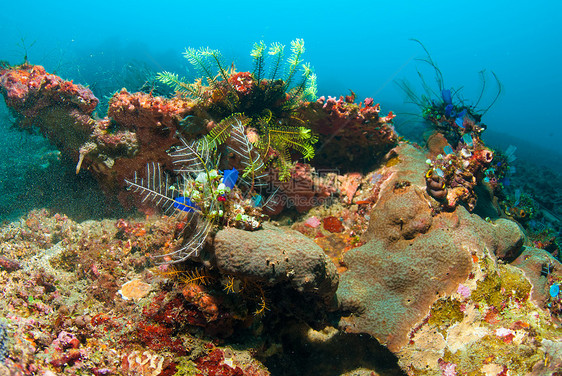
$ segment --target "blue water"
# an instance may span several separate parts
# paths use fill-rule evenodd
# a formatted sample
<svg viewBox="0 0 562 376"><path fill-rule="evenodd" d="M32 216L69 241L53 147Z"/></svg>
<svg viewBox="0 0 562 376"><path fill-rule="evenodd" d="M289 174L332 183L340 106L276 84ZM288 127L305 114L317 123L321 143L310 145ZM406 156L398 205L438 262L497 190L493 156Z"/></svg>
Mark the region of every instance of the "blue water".
<svg viewBox="0 0 562 376"><path fill-rule="evenodd" d="M406 78L415 84L420 63L416 59L424 56L424 51L409 38L421 40L443 73L446 87L455 88L464 87L463 96L469 101L478 97L481 83L478 74L481 69L495 72L505 87L500 98L483 119L491 134L506 134L526 141L556 151L562 139L559 116L562 56L562 30L559 25L562 3L558 1L385 1L346 2L289 0L281 2L244 2L224 1L202 2L172 1L163 2L145 1L49 2L27 1L24 5L6 1L0 14L0 59L15 64L22 63L26 54L31 63L44 65L47 70L89 86L100 97L124 86L133 86L139 82L139 69L158 71L167 70L187 75L187 62L181 55L185 48L207 46L219 50L241 70L251 69L249 51L255 41L280 42L287 45L295 38L304 38L306 45L305 60L311 63L317 73L319 95L347 95L350 89L357 93L359 100L369 96L381 103L383 112L391 111L400 115L395 119L399 131L407 131L410 123L405 113L419 110L404 103L404 93L395 85L394 80ZM6 109L2 105L2 133L7 128ZM490 79L488 95L484 103L496 94ZM6 155L10 151L2 144L1 154Z"/></svg>

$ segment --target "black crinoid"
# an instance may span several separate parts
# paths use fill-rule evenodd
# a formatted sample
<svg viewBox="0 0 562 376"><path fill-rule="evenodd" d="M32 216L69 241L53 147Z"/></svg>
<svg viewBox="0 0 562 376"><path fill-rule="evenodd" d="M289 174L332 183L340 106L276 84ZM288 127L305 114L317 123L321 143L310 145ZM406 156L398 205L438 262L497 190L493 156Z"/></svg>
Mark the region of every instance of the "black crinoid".
<svg viewBox="0 0 562 376"><path fill-rule="evenodd" d="M405 92L408 102L416 105L421 111L421 115L417 115L430 122L437 131L443 134L451 145L455 148L464 134L470 134L477 137L487 126L480 122L482 118L497 101L502 91L503 87L495 73L491 72L496 84L496 92L491 97L487 105L481 106L482 102L488 97L487 75L485 70L480 71L479 75L482 83L480 92L477 100L471 104L463 97L463 87L456 89L445 86L443 74L423 44L418 39L411 39L421 46L425 53L425 57L416 59L428 66L433 71L435 84L431 85L426 80L419 69L417 72L423 91L422 95L418 95L411 84L405 79L397 81L397 85Z"/></svg>
<svg viewBox="0 0 562 376"><path fill-rule="evenodd" d="M278 43L271 44L269 48L262 42L255 44L251 52L254 64L253 72L236 72L234 67L226 65L219 51L206 48L198 49L188 48L184 55L197 72L200 78L191 83L170 72L159 73L159 80L169 85L180 95L196 100L201 111L195 116L190 116L182 122L186 131L192 133L196 132L197 125L210 123L228 125L222 121L236 114L244 117L244 133L259 153L261 160L266 164L273 162L278 169L281 180L289 178L294 153L299 154L305 160L310 160L315 155L313 146L317 139L305 120L300 118L297 110L305 101L316 99L316 77L309 64L303 63L304 43L300 38L291 43L291 53L285 62L284 55L284 46ZM224 128L211 131L224 134Z"/></svg>

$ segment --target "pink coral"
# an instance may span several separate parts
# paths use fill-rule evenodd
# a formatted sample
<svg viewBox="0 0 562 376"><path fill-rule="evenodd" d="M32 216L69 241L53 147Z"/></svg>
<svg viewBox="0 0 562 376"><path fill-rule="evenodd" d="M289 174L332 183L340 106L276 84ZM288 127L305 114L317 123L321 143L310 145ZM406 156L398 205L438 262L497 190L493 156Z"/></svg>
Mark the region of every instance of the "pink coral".
<svg viewBox="0 0 562 376"><path fill-rule="evenodd" d="M463 298L467 298L470 296L471 292L470 288L465 285L461 283L458 287L457 289L457 293L459 293Z"/></svg>
<svg viewBox="0 0 562 376"><path fill-rule="evenodd" d="M440 359L439 361L439 365L442 373L442 376L455 376L457 375L456 368L456 364L446 362Z"/></svg>
<svg viewBox="0 0 562 376"><path fill-rule="evenodd" d="M315 216L314 216L307 218L307 219L304 223L304 225L312 228L316 228L321 225L322 222Z"/></svg>

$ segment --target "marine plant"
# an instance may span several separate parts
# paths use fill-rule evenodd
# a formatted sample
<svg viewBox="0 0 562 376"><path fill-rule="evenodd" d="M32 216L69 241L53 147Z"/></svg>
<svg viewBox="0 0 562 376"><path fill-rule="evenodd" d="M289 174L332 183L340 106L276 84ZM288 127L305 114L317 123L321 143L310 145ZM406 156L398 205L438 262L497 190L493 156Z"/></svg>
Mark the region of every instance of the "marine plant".
<svg viewBox="0 0 562 376"><path fill-rule="evenodd" d="M471 133L480 133L486 129L486 125L480 122L482 118L497 101L501 94L503 87L495 72L491 72L497 88L492 100L486 105L481 105L488 89L487 81L488 77L485 69L478 73L482 83L477 101L471 104L462 95L462 87L456 89L447 87L442 73L437 64L432 58L425 46L418 39L411 39L421 46L425 53L425 57L415 59L431 67L434 73L435 85L429 84L419 69L417 73L423 90L423 94L417 94L412 85L405 79L397 81L398 86L405 92L408 102L416 105L421 111L421 116L432 124L435 129L443 134L452 146L456 146L464 134Z"/></svg>
<svg viewBox="0 0 562 376"><path fill-rule="evenodd" d="M180 248L171 253L161 256L175 262L183 261L190 257L198 254L214 222L222 214L218 204L218 194L227 192L225 184L219 187L222 176L209 162L209 149L200 141L189 143L182 139L183 147L171 154L176 171L182 175L175 185L171 183L169 176L163 172L160 165L156 163L149 163L146 168L145 178L140 178L135 171L133 180L125 180L128 188L141 195L142 202L149 201L162 210L164 214L176 216L182 222L183 232L189 231L190 235L186 243Z"/></svg>
<svg viewBox="0 0 562 376"><path fill-rule="evenodd" d="M267 48L264 42L255 43L251 52L254 68L252 72L237 72L232 64L229 68L219 51L206 48L197 49L189 48L183 54L201 77L191 83L174 73L162 72L157 76L160 81L172 87L177 94L196 101L203 110L201 116L208 122L220 123L234 114L240 114L247 118L244 133L259 152L261 158L266 165L273 161L280 170L280 180L286 180L289 176L294 151L299 152L306 161L314 158L314 150L313 146L317 139L308 126L307 121L299 117L297 110L301 104L316 97L316 76L308 63L303 63L304 43L302 39L297 39L291 42L291 53L284 64L285 45L274 43ZM190 115L182 121L187 132L195 133L196 124L202 123ZM227 129L219 129L213 132L223 135L220 140L224 142L228 134Z"/></svg>

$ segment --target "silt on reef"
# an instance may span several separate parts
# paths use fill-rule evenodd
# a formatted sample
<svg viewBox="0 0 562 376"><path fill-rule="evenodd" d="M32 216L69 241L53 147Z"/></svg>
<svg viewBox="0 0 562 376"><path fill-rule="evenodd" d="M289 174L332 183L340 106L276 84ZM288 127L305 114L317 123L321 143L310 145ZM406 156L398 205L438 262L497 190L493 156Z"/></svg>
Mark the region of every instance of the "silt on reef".
<svg viewBox="0 0 562 376"><path fill-rule="evenodd" d="M181 370L182 359L192 361L194 373L217 368L231 375L269 375L264 367L246 353L216 346L201 338L203 332L214 338L230 337L234 328L244 328L252 314L233 317L226 308L234 310L232 303L222 303L219 298L225 295L219 282L214 286L199 286L188 291L186 286L172 289L173 279L164 278L166 271L155 268L148 254L158 249L170 247L176 223L168 218L152 218L141 221L126 220L77 223L62 215L51 216L47 211L32 211L25 219L0 229L4 257L18 262L22 268L0 270L0 281L4 287L4 298L0 304L0 310L10 334L9 338L0 337L0 346L5 347L8 355L0 368L0 373L29 375L44 372L55 374L126 375L148 374L159 375L173 375Z"/></svg>

